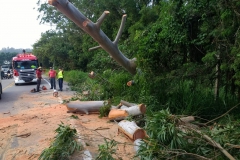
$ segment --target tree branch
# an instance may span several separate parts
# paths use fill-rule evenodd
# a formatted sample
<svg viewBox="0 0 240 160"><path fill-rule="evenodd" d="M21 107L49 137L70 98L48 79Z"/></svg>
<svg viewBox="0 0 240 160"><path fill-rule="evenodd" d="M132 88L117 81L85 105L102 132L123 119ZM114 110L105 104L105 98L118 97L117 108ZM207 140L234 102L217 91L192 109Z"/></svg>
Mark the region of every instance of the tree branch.
<svg viewBox="0 0 240 160"><path fill-rule="evenodd" d="M201 131L185 126L183 126L183 127L193 131L197 133L202 136L203 136L203 138L207 140L209 142L210 142L211 145L217 148L227 157L231 160L235 160L235 158L226 151L220 144L216 142L208 136L205 134L204 135Z"/></svg>
<svg viewBox="0 0 240 160"><path fill-rule="evenodd" d="M123 27L125 23L126 15L123 15L122 22L120 29L116 38L114 42L112 42L100 28L100 26L108 13L110 12L106 11L105 11L98 20L97 23L94 23L83 15L74 5L67 0L50 0L47 2L51 5L55 6L59 11L65 15L84 31L90 35L101 47L102 48L112 56L114 60L115 60L129 72L132 74L136 74L136 65L135 63L136 59L129 59L123 55L121 51L119 50L117 45L118 41L123 29Z"/></svg>
<svg viewBox="0 0 240 160"><path fill-rule="evenodd" d="M110 12L108 11L104 11L103 13L97 21L96 25L98 26L96 27L100 29L102 23L106 17Z"/></svg>
<svg viewBox="0 0 240 160"><path fill-rule="evenodd" d="M126 19L127 14L126 16L126 14L122 16L122 19L120 27L117 35L113 43L117 45L121 35L122 35L123 30L125 25Z"/></svg>

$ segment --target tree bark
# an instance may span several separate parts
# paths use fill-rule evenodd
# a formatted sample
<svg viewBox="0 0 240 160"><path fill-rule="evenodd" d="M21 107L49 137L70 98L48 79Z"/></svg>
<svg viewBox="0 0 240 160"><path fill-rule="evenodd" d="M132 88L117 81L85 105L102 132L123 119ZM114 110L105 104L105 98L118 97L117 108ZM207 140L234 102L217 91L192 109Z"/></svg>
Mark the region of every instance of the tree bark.
<svg viewBox="0 0 240 160"><path fill-rule="evenodd" d="M218 63L217 61L216 68L216 75L215 73L216 77L215 82L215 86L214 90L215 102L219 97L219 86L220 72L220 56L218 55L216 55L217 59Z"/></svg>
<svg viewBox="0 0 240 160"><path fill-rule="evenodd" d="M104 101L72 101L66 104L67 108L70 112L79 112L89 114L91 112L99 112L99 110L103 105L104 107Z"/></svg>
<svg viewBox="0 0 240 160"><path fill-rule="evenodd" d="M84 31L90 35L95 41L99 43L100 46L95 47L89 50L91 50L101 48L102 48L111 55L113 59L114 59L129 72L132 74L136 74L136 65L135 63L136 59L134 58L131 60L125 57L122 53L118 48L118 42L122 33L125 23L126 19L126 15L123 15L121 24L117 35L114 41L112 42L100 28L102 23L105 18L110 12L108 11L104 11L100 18L98 19L96 23L94 23L83 15L74 5L67 0L48 0L48 4L55 6L59 11L65 15Z"/></svg>
<svg viewBox="0 0 240 160"><path fill-rule="evenodd" d="M120 102L121 104L126 106L129 107L136 105L137 104L130 103L126 101L122 100Z"/></svg>

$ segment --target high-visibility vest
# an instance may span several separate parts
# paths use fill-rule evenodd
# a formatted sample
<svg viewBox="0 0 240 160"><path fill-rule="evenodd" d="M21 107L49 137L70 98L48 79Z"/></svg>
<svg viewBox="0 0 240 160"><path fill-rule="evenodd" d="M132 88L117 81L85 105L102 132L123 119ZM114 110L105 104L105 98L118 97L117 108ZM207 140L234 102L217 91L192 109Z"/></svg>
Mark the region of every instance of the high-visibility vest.
<svg viewBox="0 0 240 160"><path fill-rule="evenodd" d="M58 78L63 78L63 71L59 71L58 74Z"/></svg>
<svg viewBox="0 0 240 160"><path fill-rule="evenodd" d="M34 69L37 67L35 65L31 65L31 68Z"/></svg>

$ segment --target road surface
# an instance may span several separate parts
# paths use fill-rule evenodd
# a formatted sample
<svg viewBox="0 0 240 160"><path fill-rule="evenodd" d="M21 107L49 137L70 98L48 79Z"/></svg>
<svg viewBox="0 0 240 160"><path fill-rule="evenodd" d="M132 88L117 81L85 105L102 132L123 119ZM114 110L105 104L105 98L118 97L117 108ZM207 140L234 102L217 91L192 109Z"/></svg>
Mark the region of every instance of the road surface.
<svg viewBox="0 0 240 160"><path fill-rule="evenodd" d="M40 92L30 93L31 89L36 88L36 84L31 84L19 85L15 86L13 79L5 79L2 81L3 85L3 93L2 98L0 101L0 160L37 160L40 154L45 148L49 147L51 141L55 134L54 130L58 128L61 123L67 124L71 120L68 113L65 105L60 103L60 100L65 99L70 99L73 95L75 91L69 91L65 84L63 87L63 92L59 92L57 97L53 97L53 90L49 90L50 86L47 80L49 79L42 80L41 86L46 86L48 90L44 90Z"/></svg>
<svg viewBox="0 0 240 160"><path fill-rule="evenodd" d="M36 88L36 84L24 84L15 86L14 83L14 79L2 79L2 83L3 91L2 98L0 101L0 113L4 113L11 112L11 114L13 114L17 112L18 110L16 101L20 98L23 93L29 92L32 90L30 89ZM47 79L43 79L41 83L41 87L43 85L49 88L49 81L48 83ZM13 111L13 107L15 107L15 108ZM16 106L13 105L15 104Z"/></svg>

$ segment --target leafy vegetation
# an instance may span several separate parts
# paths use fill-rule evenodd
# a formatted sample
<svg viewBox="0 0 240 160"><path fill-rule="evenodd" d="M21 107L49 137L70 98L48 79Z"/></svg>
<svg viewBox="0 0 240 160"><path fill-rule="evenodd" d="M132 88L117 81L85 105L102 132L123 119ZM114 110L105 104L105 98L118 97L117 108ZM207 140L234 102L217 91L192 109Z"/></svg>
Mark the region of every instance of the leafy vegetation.
<svg viewBox="0 0 240 160"><path fill-rule="evenodd" d="M103 105L99 110L99 116L100 118L105 117L107 117L111 109L111 103L105 101L104 103L104 107Z"/></svg>
<svg viewBox="0 0 240 160"><path fill-rule="evenodd" d="M76 129L72 129L69 125L64 125L62 122L57 129L55 131L57 134L54 139L49 148L44 149L39 158L37 159L42 160L65 160L69 159L70 155L72 155L75 151L80 150L82 146L79 143L76 139L77 133Z"/></svg>
<svg viewBox="0 0 240 160"><path fill-rule="evenodd" d="M99 145L98 152L98 156L97 154L96 160L114 160L117 159L112 156L116 154L116 148L117 142L113 140L107 141L109 140L104 139L105 143L106 144ZM118 159L120 159L119 157Z"/></svg>

